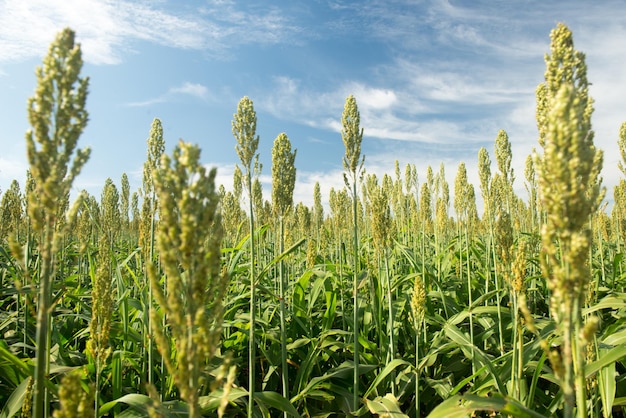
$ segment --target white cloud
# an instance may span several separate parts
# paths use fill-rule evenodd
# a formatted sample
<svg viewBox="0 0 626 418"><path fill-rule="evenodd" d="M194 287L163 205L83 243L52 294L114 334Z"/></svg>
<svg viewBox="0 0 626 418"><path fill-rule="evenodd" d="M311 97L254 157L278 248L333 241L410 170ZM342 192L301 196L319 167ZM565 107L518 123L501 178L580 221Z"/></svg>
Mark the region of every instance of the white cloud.
<svg viewBox="0 0 626 418"><path fill-rule="evenodd" d="M193 96L202 99L206 99L209 94L207 87L203 85L195 83L185 82L181 86L170 89L171 94L172 93L185 94Z"/></svg>
<svg viewBox="0 0 626 418"><path fill-rule="evenodd" d="M28 166L24 158L23 157L17 158L10 158L0 157L0 187L3 191L7 189L12 181L16 179L22 184L25 179Z"/></svg>
<svg viewBox="0 0 626 418"><path fill-rule="evenodd" d="M359 83L354 85L355 86L348 87L357 100L360 108L365 108L379 110L388 109L396 103L397 97L394 91L389 89L371 88Z"/></svg>
<svg viewBox="0 0 626 418"><path fill-rule="evenodd" d="M155 104L163 103L167 101L166 94L161 96L150 99L145 100L126 103L126 106L131 107L144 107L151 106Z"/></svg>
<svg viewBox="0 0 626 418"><path fill-rule="evenodd" d="M205 101L210 99L210 94L208 88L201 84L188 82L184 82L182 85L170 88L167 92L157 97L141 101L127 103L126 106L133 107L141 107L150 106L156 104L168 102L178 95L191 96Z"/></svg>
<svg viewBox="0 0 626 418"><path fill-rule="evenodd" d="M242 11L225 2L214 2L210 8L195 9L188 7L179 7L176 13L165 9L166 3L122 0L1 0L0 5L0 61L13 61L42 56L57 32L68 26L77 32L77 40L81 42L85 61L96 64L118 64L126 53L131 52L136 41L146 41L175 48L202 50L218 55L224 54L227 49L234 46L251 43L273 43L288 40L291 33L298 30L275 8L252 8Z"/></svg>

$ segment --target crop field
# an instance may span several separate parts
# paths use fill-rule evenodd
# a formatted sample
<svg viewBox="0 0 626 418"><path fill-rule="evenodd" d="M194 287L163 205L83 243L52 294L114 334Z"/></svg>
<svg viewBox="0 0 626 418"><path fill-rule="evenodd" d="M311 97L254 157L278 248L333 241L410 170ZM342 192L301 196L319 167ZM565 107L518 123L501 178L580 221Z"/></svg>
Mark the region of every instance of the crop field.
<svg viewBox="0 0 626 418"><path fill-rule="evenodd" d="M259 179L257 121L252 100L242 97L232 119L233 146L241 162L228 188L215 184L216 171L201 164L201 148L181 140L168 156L161 121L156 118L149 129L142 187L132 191L127 176L105 182L100 196L71 192L73 182L89 158L89 149L80 148L80 135L87 122L87 79L81 76L82 58L71 29L59 33L37 73L37 90L27 103L31 129L25 137L30 168L24 187L16 181L0 195L0 417L132 417L269 416L324 417L359 416L410 417L504 416L525 417L622 417L626 408L626 259L626 180L609 192L602 185L603 153L594 146L585 56L574 48L571 31L560 23L552 32L544 82L537 88L538 151L527 157L525 173L513 172L511 147L506 131L499 131L491 153L483 147L477 155L479 185L470 184L465 163L457 166L454 184L448 184L443 163L420 172L413 165L390 167L391 175L370 175L361 147L363 132L356 97L348 96L341 119L345 187L323 196L317 183L312 207L293 200L298 154L284 133L272 142L272 196L264 196ZM620 168L626 177L626 124L615 135L621 150ZM514 185L524 184L527 194L518 196Z"/></svg>

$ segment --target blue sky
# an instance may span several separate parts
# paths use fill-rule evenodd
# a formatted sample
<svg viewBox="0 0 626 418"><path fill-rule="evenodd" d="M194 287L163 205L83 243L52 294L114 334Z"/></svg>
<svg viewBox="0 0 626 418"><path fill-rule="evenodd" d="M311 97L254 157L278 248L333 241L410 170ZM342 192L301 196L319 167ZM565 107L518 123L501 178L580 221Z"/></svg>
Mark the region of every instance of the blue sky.
<svg viewBox="0 0 626 418"><path fill-rule="evenodd" d="M493 145L499 129L506 129L512 143L516 190L524 197L524 161L537 142L534 90L543 79L545 54L549 49L549 31L562 21L573 31L576 48L586 53L591 91L596 109L593 119L596 145L605 151L604 182L608 189L607 198L612 198L612 188L619 179L617 142L619 126L626 118L626 1L528 1L302 0L276 1L255 0L141 1L117 0L0 0L0 189L5 191L14 177L23 183L26 167L24 132L28 129L26 102L35 89L35 71L55 34L67 25L76 31L85 61L82 74L90 77L89 122L79 145L92 147L92 157L75 183L75 190L84 188L98 197L107 176L118 184L122 173L128 173L133 188L139 187L150 125L156 116L162 120L168 153L180 138L201 145L203 163L218 167L218 181L230 189L237 157L230 124L240 98L246 95L253 99L257 113L265 199L271 198L271 149L274 139L284 131L298 150L295 199L311 205L314 183L319 180L325 201L331 187L342 188L342 158L345 152L339 131L342 108L349 93L356 97L365 134L362 149L367 173L394 173L394 162L415 164L421 184L429 164L436 170L443 161L451 187L460 161L466 162L470 179L477 187L477 154L480 147L487 147L496 171Z"/></svg>

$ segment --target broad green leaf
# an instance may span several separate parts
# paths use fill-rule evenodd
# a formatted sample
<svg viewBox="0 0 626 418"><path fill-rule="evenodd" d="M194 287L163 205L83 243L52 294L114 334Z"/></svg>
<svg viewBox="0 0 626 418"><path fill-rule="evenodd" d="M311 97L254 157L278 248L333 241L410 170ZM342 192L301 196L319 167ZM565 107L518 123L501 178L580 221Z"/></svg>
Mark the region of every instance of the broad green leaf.
<svg viewBox="0 0 626 418"><path fill-rule="evenodd" d="M386 365L384 369L377 375L363 395L365 398L374 390L375 390L379 383L383 380L392 372L397 368L403 365L409 368L413 366L410 363L404 360L400 359L394 359Z"/></svg>
<svg viewBox="0 0 626 418"><path fill-rule="evenodd" d="M615 362L610 362L609 364L599 370L597 378L602 405L603 417L608 418L612 416L612 409L616 392L616 377L615 379L616 367ZM609 350L602 348L597 351L597 358L604 358L605 353Z"/></svg>
<svg viewBox="0 0 626 418"><path fill-rule="evenodd" d="M120 403L126 404L130 406L140 407L144 407L149 404L153 402L148 396L140 394L127 394L115 400L106 403L101 406L98 412L98 415L101 416L109 412L113 408Z"/></svg>
<svg viewBox="0 0 626 418"><path fill-rule="evenodd" d="M602 341L603 344L611 346L624 345L626 345L626 328L617 332L613 332L605 337Z"/></svg>
<svg viewBox="0 0 626 418"><path fill-rule="evenodd" d="M379 396L373 400L365 399L365 402L369 410L373 414L378 415L382 417L396 418L408 418L408 415L405 415L400 409L396 398L392 394L388 393L383 397Z"/></svg>
<svg viewBox="0 0 626 418"><path fill-rule="evenodd" d="M21 411L23 403L24 398L28 384L30 378L25 378L16 388L11 394L5 405L0 413L0 418L10 418L14 416Z"/></svg>
<svg viewBox="0 0 626 418"><path fill-rule="evenodd" d="M255 401L258 403L263 403L282 412L286 412L291 415L295 417L300 417L300 415L294 407L288 400L278 393L269 391L263 392L254 392Z"/></svg>
<svg viewBox="0 0 626 418"><path fill-rule="evenodd" d="M601 369L609 365L618 361L624 357L626 357L626 346L617 346L612 348L595 361L590 363L585 366L585 376L588 380L590 378Z"/></svg>
<svg viewBox="0 0 626 418"><path fill-rule="evenodd" d="M213 392L207 396L203 396L199 398L199 403L201 407L204 411L213 411L218 408L223 397L224 396L223 389L220 389ZM231 388L229 392L226 397L226 399L229 403L241 398L248 398L248 391L242 388Z"/></svg>
<svg viewBox="0 0 626 418"><path fill-rule="evenodd" d="M470 342L466 335L461 332L455 325L448 323L444 326L444 331L451 340L461 346L472 350L477 360L483 365L487 367L491 375L494 379L495 386L500 393L505 393L505 389L503 383L494 366L492 359L488 358L486 354L481 350Z"/></svg>
<svg viewBox="0 0 626 418"><path fill-rule="evenodd" d="M618 297L613 295L609 295L604 298L598 302L588 308L583 309L582 313L583 317L589 315L589 314L603 309L616 310L622 308L626 308L626 299L623 297Z"/></svg>
<svg viewBox="0 0 626 418"><path fill-rule="evenodd" d="M473 416L474 411L481 411L498 412L502 414L519 418L545 418L544 416L526 407L517 400L497 394L490 397L483 397L475 395L454 396L446 400L432 411L428 416L430 418L445 418L468 417Z"/></svg>

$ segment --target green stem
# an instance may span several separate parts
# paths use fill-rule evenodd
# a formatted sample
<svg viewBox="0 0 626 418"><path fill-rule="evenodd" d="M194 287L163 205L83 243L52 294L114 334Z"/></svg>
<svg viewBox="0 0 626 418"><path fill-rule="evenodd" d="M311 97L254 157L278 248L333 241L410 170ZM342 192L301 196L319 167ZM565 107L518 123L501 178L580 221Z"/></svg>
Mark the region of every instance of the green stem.
<svg viewBox="0 0 626 418"><path fill-rule="evenodd" d="M577 414L578 418L583 418L588 416L587 409L587 392L586 390L587 382L585 377L584 366L586 354L586 347L582 345L582 341L579 337L581 334L582 323L580 313L581 309L579 305L580 298L575 298L573 314L576 315L574 319L574 332L572 344L573 348L574 371L575 375L574 379L575 383L574 385L576 396Z"/></svg>
<svg viewBox="0 0 626 418"><path fill-rule="evenodd" d="M520 382L520 371L519 363L522 355L521 351L522 347L517 344L518 340L518 309L517 296L514 290L511 289L512 308L511 306L513 320L512 329L512 339L511 344L513 348L512 352L511 373L511 385L510 395L516 399L520 400L519 384Z"/></svg>
<svg viewBox="0 0 626 418"><path fill-rule="evenodd" d="M419 326L415 331L415 368L416 372L415 389L415 404L416 412L415 416L420 418L420 388L419 381L420 377L419 360Z"/></svg>
<svg viewBox="0 0 626 418"><path fill-rule="evenodd" d="M565 318L560 322L563 329L562 365L563 369L563 375L562 388L564 396L564 418L570 418L574 417L574 410L575 398L573 361L572 350L573 329L572 318L572 309L571 302L564 301L566 305L565 314Z"/></svg>
<svg viewBox="0 0 626 418"><path fill-rule="evenodd" d="M250 173L248 173L247 178L249 201L249 207L250 211L249 218L250 240L250 320L249 343L249 356L248 360L249 366L249 379L248 418L253 418L255 383L255 362L256 358L255 327L256 305L256 284L255 265L256 261L255 254L254 215L252 196L252 185Z"/></svg>
<svg viewBox="0 0 626 418"><path fill-rule="evenodd" d="M147 328L148 346L148 363L147 372L148 384L152 384L153 380L152 372L153 360L153 345L152 320L152 316L151 312L153 303L153 297L152 288L148 281L148 324ZM146 270L148 265L148 264L153 262L154 255L155 235L155 229L156 195L154 189L151 194L151 202L152 206L151 211L150 238L149 259L145 265ZM146 271L146 277L148 277Z"/></svg>
<svg viewBox="0 0 626 418"><path fill-rule="evenodd" d="M471 272L469 256L470 256L469 245L469 238L468 227L469 226L465 225L465 237L466 253L467 261L466 259L467 269L467 277L468 299L468 308L470 339L471 343L472 367L472 375L476 373L475 364L476 360L475 359L474 340L473 319L472 308L471 308L473 301L471 279Z"/></svg>
<svg viewBox="0 0 626 418"><path fill-rule="evenodd" d="M287 359L287 341L285 319L285 286L286 288L284 273L284 264L282 259L279 264L279 283L280 305L280 316L281 338L282 376L282 392L285 399L289 399L289 385ZM281 255L284 251L284 220L282 214L279 218L280 237L279 252ZM285 410L284 417L287 418L288 414Z"/></svg>
<svg viewBox="0 0 626 418"><path fill-rule="evenodd" d="M388 365L395 357L394 329L393 303L392 299L391 286L391 280L389 272L389 260L386 248L384 251L385 264L385 268L387 287L388 310L389 318L389 329L390 351L390 356L388 356ZM395 370L392 374L391 390L394 397L396 393L395 380Z"/></svg>
<svg viewBox="0 0 626 418"><path fill-rule="evenodd" d="M353 386L353 411L356 411L359 407L359 322L358 313L359 309L358 302L358 282L359 260L357 213L357 198L356 175L353 175L353 203L353 249L354 253L353 272L353 337L354 363Z"/></svg>
<svg viewBox="0 0 626 418"><path fill-rule="evenodd" d="M497 268L496 251L495 246L493 238L490 243L491 252L493 257L494 273L494 277L496 292L496 296L497 312L498 320L499 342L499 347L501 355L505 355L504 354L503 329L501 313L501 299L500 290L499 277L497 273Z"/></svg>
<svg viewBox="0 0 626 418"><path fill-rule="evenodd" d="M33 418L42 418L47 415L46 408L46 397L45 379L47 379L49 359L49 344L48 344L50 329L49 325L50 323L52 283L52 242L54 235L52 231L53 226L46 225L42 242L41 262L39 278L39 300L37 311L36 350L35 375L33 402Z"/></svg>

